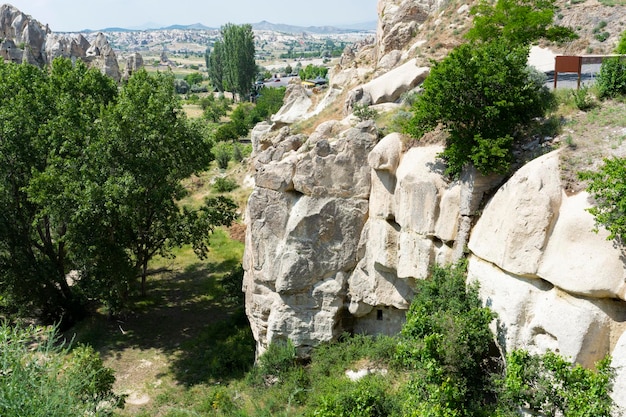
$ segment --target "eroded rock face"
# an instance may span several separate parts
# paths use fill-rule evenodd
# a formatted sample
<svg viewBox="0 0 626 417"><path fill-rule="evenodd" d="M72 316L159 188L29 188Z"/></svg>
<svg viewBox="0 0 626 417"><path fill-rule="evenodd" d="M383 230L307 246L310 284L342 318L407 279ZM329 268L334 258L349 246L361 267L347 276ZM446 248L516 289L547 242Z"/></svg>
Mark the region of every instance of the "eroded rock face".
<svg viewBox="0 0 626 417"><path fill-rule="evenodd" d="M393 51L398 51L405 50L418 32L419 25L425 21L430 14L440 9L445 0L432 1L410 0L378 0L378 9L377 48L378 59L380 60Z"/></svg>
<svg viewBox="0 0 626 417"><path fill-rule="evenodd" d="M591 207L589 196L584 192L570 196L565 194L560 181L558 152L553 152L530 162L519 170L491 199L473 230L469 244L470 254L468 280L479 282L482 299L499 317L494 327L501 348L505 351L520 348L536 353L552 350L588 367L593 367L596 362L608 354L612 355L618 374L616 386L623 386L625 379L623 340L626 320L624 247L613 241L606 240L608 232L602 228L596 233L593 219L587 208ZM625 392L614 390L614 397L619 406L626 406Z"/></svg>
<svg viewBox="0 0 626 417"><path fill-rule="evenodd" d="M377 142L377 132L373 123L364 123L335 135L334 126L323 125L303 143L299 137L275 135L283 140L267 140L256 160L256 187L248 204L246 217L248 225L244 258L246 309L257 343L257 354L262 353L272 341L290 338L304 355L308 348L326 340L331 340L341 333L341 321L347 289L347 275L356 265L361 231L367 219L370 182L367 166L367 155Z"/></svg>
<svg viewBox="0 0 626 417"><path fill-rule="evenodd" d="M0 8L0 37L2 41L0 45L0 57L9 62L22 63L27 63L41 67L49 66L55 58L62 57L74 60L79 59L94 67L98 68L105 74L119 82L121 78L118 62L115 54L104 34L100 33L92 45L81 35L61 35L52 33L48 27L8 4L3 4ZM135 70L139 61L135 59Z"/></svg>
<svg viewBox="0 0 626 417"><path fill-rule="evenodd" d="M244 256L246 307L258 345L257 353L262 353L273 340L290 338L304 355L310 347L346 331L395 334L400 329L412 298L416 280L425 278L433 262L447 263L451 260L460 214L461 184L448 182L442 175L436 155L443 149L439 146L414 148L403 154L402 135L392 134L377 142L377 132L372 122L364 122L351 129L338 122L323 123L309 138L290 135L287 127L273 132L265 126L259 126L254 140L256 176L256 188L250 199L246 216L248 224L246 250Z"/></svg>

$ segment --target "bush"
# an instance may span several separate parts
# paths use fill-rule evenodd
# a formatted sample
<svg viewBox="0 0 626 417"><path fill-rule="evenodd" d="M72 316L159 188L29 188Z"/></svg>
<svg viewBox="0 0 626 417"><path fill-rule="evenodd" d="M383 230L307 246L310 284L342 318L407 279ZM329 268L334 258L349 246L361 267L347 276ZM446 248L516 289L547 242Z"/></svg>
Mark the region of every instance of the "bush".
<svg viewBox="0 0 626 417"><path fill-rule="evenodd" d="M231 159L232 150L230 144L223 142L219 142L213 147L212 151L214 155L216 161L219 168L224 170L228 168L228 165Z"/></svg>
<svg viewBox="0 0 626 417"><path fill-rule="evenodd" d="M577 108L582 111L588 110L594 107L594 103L592 98L589 92L589 86L583 85L578 89L572 91L572 95Z"/></svg>
<svg viewBox="0 0 626 417"><path fill-rule="evenodd" d="M214 190L220 193L230 192L236 189L239 185L234 180L224 177L216 177L213 186Z"/></svg>
<svg viewBox="0 0 626 417"><path fill-rule="evenodd" d="M367 120L374 120L378 116L378 112L374 109L367 105L355 103L353 107L353 113L356 118L361 122Z"/></svg>
<svg viewBox="0 0 626 417"><path fill-rule="evenodd" d="M614 57L603 60L596 84L600 98L610 98L626 94L626 61L619 57Z"/></svg>
<svg viewBox="0 0 626 417"><path fill-rule="evenodd" d="M607 417L611 416L613 404L610 394L614 377L614 371L609 365L611 361L608 357L596 364L596 370L585 369L579 364L573 365L562 357L550 351L542 355L532 355L522 350L516 350L507 355L507 371L504 378L499 381L502 387L500 401L500 408L510 412L515 412L521 407L530 411L530 415L553 415Z"/></svg>
<svg viewBox="0 0 626 417"><path fill-rule="evenodd" d="M95 416L111 416L115 408L123 407L123 397L113 394L112 389L115 378L111 369L104 367L99 356L92 348L82 346L70 351L69 347L59 343L56 328L23 327L19 326L12 327L5 323L0 325L0 416L45 417L60 417L90 415Z"/></svg>
<svg viewBox="0 0 626 417"><path fill-rule="evenodd" d="M268 376L280 378L297 366L297 355L296 348L290 340L285 341L278 341L271 343L267 350L260 356L258 366L259 370L264 376Z"/></svg>
<svg viewBox="0 0 626 417"><path fill-rule="evenodd" d="M347 381L333 393L320 398L320 404L312 414L316 417L384 417L392 415L398 412L399 407L395 400L391 387L390 381L380 376L370 375L355 382Z"/></svg>
<svg viewBox="0 0 626 417"><path fill-rule="evenodd" d="M465 287L465 264L444 267L434 266L430 279L418 281L415 297L407 314L406 322L402 330L402 337L397 347L397 361L407 369L414 372L407 389L413 394L407 397L404 407L410 416L413 409L430 410L440 410L417 415L440 416L477 416L489 407L488 402L492 392L491 378L493 361L491 354L494 343L489 324L495 316L488 308L482 306L477 286Z"/></svg>
<svg viewBox="0 0 626 417"><path fill-rule="evenodd" d="M605 159L603 165L595 172L588 171L579 173L579 178L588 181L587 191L591 194L595 201L594 206L587 210L594 216L597 225L605 227L609 232L608 239L617 239L623 242L626 238L626 158L613 157Z"/></svg>

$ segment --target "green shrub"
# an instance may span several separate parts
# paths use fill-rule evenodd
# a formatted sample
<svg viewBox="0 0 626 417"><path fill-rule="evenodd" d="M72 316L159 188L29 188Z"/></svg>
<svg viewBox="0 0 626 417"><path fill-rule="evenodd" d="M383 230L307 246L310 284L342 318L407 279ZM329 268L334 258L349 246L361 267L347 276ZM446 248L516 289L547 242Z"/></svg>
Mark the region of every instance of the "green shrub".
<svg viewBox="0 0 626 417"><path fill-rule="evenodd" d="M611 416L613 401L610 396L615 371L609 366L610 361L608 357L596 364L596 370L586 369L578 364L573 365L562 357L550 351L542 355L532 355L522 350L516 350L507 355L507 370L504 378L497 382L501 384L500 408L510 412L516 411L521 407L530 411L530 415L561 415L575 417L580 416L607 417Z"/></svg>
<svg viewBox="0 0 626 417"><path fill-rule="evenodd" d="M458 176L465 165L471 163L483 174L507 172L512 159L513 133L534 118L542 116L553 105L552 95L526 67L528 48L497 41L477 45L463 44L452 51L443 61L436 63L423 84L424 92L418 98L413 108L414 114L407 126L407 133L417 138L441 125L449 133L444 151L440 155L448 165L446 172L453 176Z"/></svg>
<svg viewBox="0 0 626 417"><path fill-rule="evenodd" d="M237 182L229 178L225 177L216 177L213 185L213 189L218 192L221 193L229 192L235 190L238 186ZM228 164L226 161L226 168Z"/></svg>
<svg viewBox="0 0 626 417"><path fill-rule="evenodd" d="M260 356L258 366L260 372L266 376L280 377L284 375L294 368L297 364L297 353L294 344L289 340L285 341L278 341L271 343L267 350Z"/></svg>
<svg viewBox="0 0 626 417"><path fill-rule="evenodd" d="M360 121L371 120L375 120L379 113L368 105L355 103L353 107L353 113L356 118Z"/></svg>
<svg viewBox="0 0 626 417"><path fill-rule="evenodd" d="M572 91L573 99L576 106L579 110L585 111L590 109L594 107L593 99L589 93L589 86L583 85L578 89Z"/></svg>
<svg viewBox="0 0 626 417"><path fill-rule="evenodd" d="M397 360L408 370L413 371L408 390L413 393L404 402L405 411L411 415L410 410L440 410L418 415L439 416L477 416L489 407L488 400L492 393L491 376L493 335L488 325L495 316L488 308L482 306L477 286L465 287L465 264L454 266L433 268L430 279L418 281L416 295L411 304L397 349Z"/></svg>
<svg viewBox="0 0 626 417"><path fill-rule="evenodd" d="M579 172L580 179L588 181L587 190L592 196L595 202L593 207L587 210L594 216L597 226L602 226L609 231L608 239L616 239L622 241L626 240L626 158L613 157L605 159L603 165L596 171Z"/></svg>
<svg viewBox="0 0 626 417"><path fill-rule="evenodd" d="M320 405L313 411L312 416L317 417L385 417L393 415L399 411L399 406L393 393L390 381L383 377L374 375L369 375L355 382L346 381L333 393L320 398Z"/></svg>
<svg viewBox="0 0 626 417"><path fill-rule="evenodd" d="M69 347L58 342L56 328L48 328L12 326L5 323L0 326L0 416L43 417L60 417L90 415L95 416L111 416L115 408L123 406L123 397L113 394L112 389L115 378L111 369L104 367L98 354L91 348L82 346L70 351Z"/></svg>
<svg viewBox="0 0 626 417"><path fill-rule="evenodd" d="M232 147L229 143L223 142L219 142L215 144L212 150L216 161L219 168L224 170L228 168L228 165L231 159L232 151Z"/></svg>
<svg viewBox="0 0 626 417"><path fill-rule="evenodd" d="M626 94L626 61L618 57L614 57L603 60L596 84L600 98L610 98Z"/></svg>

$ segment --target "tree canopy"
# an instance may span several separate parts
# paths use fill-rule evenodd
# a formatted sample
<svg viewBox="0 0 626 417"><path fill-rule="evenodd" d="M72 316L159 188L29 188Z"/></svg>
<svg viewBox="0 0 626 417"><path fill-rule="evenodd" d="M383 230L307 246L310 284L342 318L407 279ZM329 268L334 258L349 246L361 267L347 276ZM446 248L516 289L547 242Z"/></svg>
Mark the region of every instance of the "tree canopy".
<svg viewBox="0 0 626 417"><path fill-rule="evenodd" d="M472 164L483 174L495 172L502 173L507 171L512 160L512 151L518 128L536 117L543 116L552 104L551 96L543 83L527 66L530 43L541 38L560 40L571 39L574 35L570 29L553 26L552 21L555 8L553 0L498 0L494 5L484 0L472 9L474 24L467 36L470 42L459 46L440 62L434 64L430 74L423 84L424 91L417 99L413 107L414 115L405 128L408 133L417 138L441 125L449 135L441 157L448 163L447 174L458 176L466 164Z"/></svg>
<svg viewBox="0 0 626 417"><path fill-rule="evenodd" d="M414 114L407 126L407 131L417 138L441 124L449 134L445 149L441 155L448 165L447 172L451 175L458 175L467 163L472 163L481 173L503 172L507 170L512 159L513 134L516 127L544 114L550 104L550 93L538 82L533 79L526 65L529 48L502 42L488 42L479 44L463 44L456 48L442 61L435 64L423 85L424 90L413 106Z"/></svg>
<svg viewBox="0 0 626 417"><path fill-rule="evenodd" d="M230 223L235 217L235 204L226 199L212 200L196 210L178 207L177 201L186 193L179 181L206 168L211 159L211 143L203 138L197 126L186 120L173 85L173 76L164 74L150 75L144 70L136 71L121 89L98 71L64 59L56 59L49 73L28 65L0 64L0 206L0 292L8 305L19 306L30 313L37 312L48 321L64 320L72 321L84 314L83 303L86 298L103 300L113 310L120 308L129 294L136 290L138 279L145 280L148 261L157 254L168 255L173 247L189 242L201 257L206 253L210 233L217 225ZM70 271L75 271L72 283L66 277Z"/></svg>
<svg viewBox="0 0 626 417"><path fill-rule="evenodd" d="M214 86L220 91L230 91L242 97L248 97L257 71L255 57L254 35L250 24L236 25L229 23L220 28L222 39L215 42L213 49L207 58L208 64L209 76Z"/></svg>
<svg viewBox="0 0 626 417"><path fill-rule="evenodd" d="M555 0L499 0L494 4L486 0L482 0L470 10L474 18L473 25L466 37L472 41L490 42L498 39L521 45L528 45L539 39L547 39L553 41L565 41L574 39L578 36L571 29L553 24L556 7Z"/></svg>

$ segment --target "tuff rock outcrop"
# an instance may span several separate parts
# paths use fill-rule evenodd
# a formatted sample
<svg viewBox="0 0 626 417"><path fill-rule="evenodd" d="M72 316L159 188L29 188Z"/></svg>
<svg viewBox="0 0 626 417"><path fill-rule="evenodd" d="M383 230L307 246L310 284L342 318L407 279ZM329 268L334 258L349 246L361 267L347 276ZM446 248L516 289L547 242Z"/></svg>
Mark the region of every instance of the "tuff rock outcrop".
<svg viewBox="0 0 626 417"><path fill-rule="evenodd" d="M55 58L60 57L68 58L73 60L80 59L90 66L98 68L105 74L119 82L121 75L116 55L104 34L99 33L92 46L82 34L62 35L53 33L50 29L28 15L25 14L9 4L5 4L0 7L0 55L6 62L27 63L43 67L50 65ZM140 61L135 58L135 69Z"/></svg>
<svg viewBox="0 0 626 417"><path fill-rule="evenodd" d="M617 373L613 396L619 406L626 407L626 264L623 245L606 239L607 231L597 228L587 209L594 203L586 192L567 193L562 183L561 152L555 150L522 166L508 179L496 176L486 177L469 168L455 182L446 177L440 159L441 145L425 145L406 149L405 138L396 133L381 138L371 122L357 124L347 117L341 121L324 121L310 136L290 134L289 123L257 125L252 136L256 185L246 210L247 232L244 259L246 308L260 355L272 341L290 339L304 356L312 346L335 337L344 331L392 334L400 331L418 279L424 279L433 263L447 264L463 256L468 258L468 281L480 283L480 297L499 316L492 326L502 353L518 348L540 353L550 349L589 367L609 353ZM339 91L349 85L343 109L348 114L355 103L370 105L395 101L399 91L411 91L429 72L395 51L411 43L412 21L404 16L415 16L438 7L436 3L421 5L415 1L380 0L379 5L378 60L365 69L359 51L331 74L331 87ZM379 73L381 61L397 68L397 75L407 71L405 81ZM365 83L364 71L375 76Z"/></svg>

